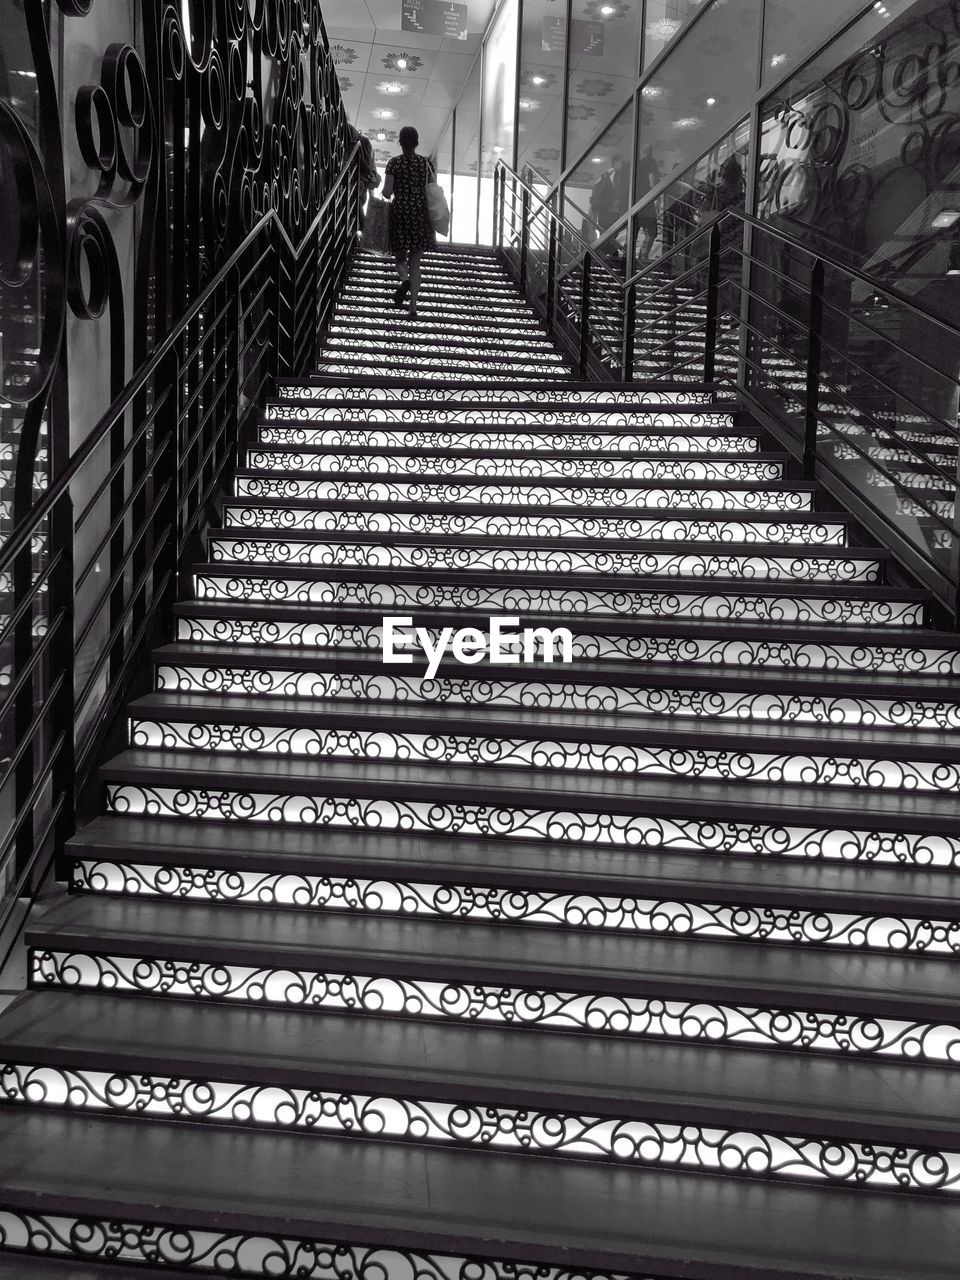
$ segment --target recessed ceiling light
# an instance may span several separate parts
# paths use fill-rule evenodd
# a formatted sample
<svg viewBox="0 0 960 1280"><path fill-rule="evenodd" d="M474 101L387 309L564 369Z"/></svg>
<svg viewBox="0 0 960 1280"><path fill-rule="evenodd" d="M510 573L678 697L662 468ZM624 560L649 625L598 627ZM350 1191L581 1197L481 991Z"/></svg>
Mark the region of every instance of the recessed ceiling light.
<svg viewBox="0 0 960 1280"><path fill-rule="evenodd" d="M715 105L717 101L715 97L708 97L706 100L706 105L711 106L711 107Z"/></svg>
<svg viewBox="0 0 960 1280"><path fill-rule="evenodd" d="M404 70L407 68L408 64L407 58L402 56L396 59L396 66L398 70Z"/></svg>
<svg viewBox="0 0 960 1280"><path fill-rule="evenodd" d="M591 157L591 163L600 164L604 163L604 159L601 157Z"/></svg>
<svg viewBox="0 0 960 1280"><path fill-rule="evenodd" d="M663 17L648 26L648 33L653 38L666 41L671 39L675 36L682 26L682 22L678 19L672 19Z"/></svg>
<svg viewBox="0 0 960 1280"><path fill-rule="evenodd" d="M932 224L933 228L942 229L952 227L960 218L960 211L952 210L943 210L933 219Z"/></svg>
<svg viewBox="0 0 960 1280"><path fill-rule="evenodd" d="M599 7L599 12L602 16L607 17L612 16L616 11L615 7L609 4L605 4Z"/></svg>
<svg viewBox="0 0 960 1280"><path fill-rule="evenodd" d="M386 141L386 135L383 131L379 131L376 136L377 141L382 142Z"/></svg>
<svg viewBox="0 0 960 1280"><path fill-rule="evenodd" d="M526 97L521 97L519 100L519 107L521 110L528 111L537 110L540 106L540 102Z"/></svg>
<svg viewBox="0 0 960 1280"><path fill-rule="evenodd" d="M380 119L393 119L395 114L393 110L384 108L380 108L373 111L374 117Z"/></svg>
<svg viewBox="0 0 960 1280"><path fill-rule="evenodd" d="M642 97L649 98L658 98L662 96L664 91L659 86L651 85L646 85L642 88L641 93Z"/></svg>
<svg viewBox="0 0 960 1280"><path fill-rule="evenodd" d="M500 154L505 150L501 145L496 145L492 148L495 153Z"/></svg>
<svg viewBox="0 0 960 1280"><path fill-rule="evenodd" d="M701 122L697 117L683 117L674 121L674 127L687 130L694 129L700 126Z"/></svg>
<svg viewBox="0 0 960 1280"><path fill-rule="evenodd" d="M399 95L406 92L406 87L402 84L398 82L388 82L382 82L377 86L378 92L389 95Z"/></svg>
<svg viewBox="0 0 960 1280"><path fill-rule="evenodd" d="M539 75L535 75L531 77L531 83L536 86L543 86L546 82L545 77Z"/></svg>
<svg viewBox="0 0 960 1280"><path fill-rule="evenodd" d="M783 53L777 53L772 56L770 60L770 66L775 67L783 63L786 59L787 55Z"/></svg>

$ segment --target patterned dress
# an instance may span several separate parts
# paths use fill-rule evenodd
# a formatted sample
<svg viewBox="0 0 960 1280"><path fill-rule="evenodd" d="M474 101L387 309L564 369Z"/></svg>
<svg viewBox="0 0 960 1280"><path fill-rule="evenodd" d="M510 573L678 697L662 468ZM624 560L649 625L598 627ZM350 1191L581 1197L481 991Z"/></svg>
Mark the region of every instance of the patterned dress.
<svg viewBox="0 0 960 1280"><path fill-rule="evenodd" d="M404 258L412 254L437 248L436 237L429 219L425 190L428 181L433 181L435 176L433 167L428 159L415 154L395 156L387 164L386 173L394 178L394 190L389 223L391 252Z"/></svg>

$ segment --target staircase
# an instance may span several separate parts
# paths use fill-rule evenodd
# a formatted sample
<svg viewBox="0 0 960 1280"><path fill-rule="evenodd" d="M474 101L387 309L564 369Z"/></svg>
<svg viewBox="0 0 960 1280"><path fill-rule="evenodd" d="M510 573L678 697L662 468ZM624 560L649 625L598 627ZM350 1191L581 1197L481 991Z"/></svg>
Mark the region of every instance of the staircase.
<svg viewBox="0 0 960 1280"><path fill-rule="evenodd" d="M463 1280L609 1278L956 1280L960 1241L959 898L960 642L926 625L927 600L765 441L735 403L712 386L581 386L491 255L447 250L427 258L418 322L390 306L391 272L382 258L359 253L312 378L280 386L247 447L172 640L154 653L155 690L129 705L129 745L104 765L102 807L69 846L70 894L50 902L28 927L31 985L0 1017L0 1277L127 1280L148 1275ZM429 679L419 647L384 665L383 618L406 616L432 647L441 633L509 616L518 630L569 631L569 654L528 664L446 653Z"/></svg>

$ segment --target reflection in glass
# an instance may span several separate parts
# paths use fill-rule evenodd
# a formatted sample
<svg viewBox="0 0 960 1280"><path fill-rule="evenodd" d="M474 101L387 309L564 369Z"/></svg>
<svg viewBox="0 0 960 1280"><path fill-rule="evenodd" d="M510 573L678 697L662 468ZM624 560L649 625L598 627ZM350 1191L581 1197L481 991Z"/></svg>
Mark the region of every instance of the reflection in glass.
<svg viewBox="0 0 960 1280"><path fill-rule="evenodd" d="M762 79L765 85L781 79L831 34L864 8L864 0L803 0L802 5L795 0L764 0L764 17ZM895 10L895 4L877 6L879 17L879 8L887 8L888 16Z"/></svg>
<svg viewBox="0 0 960 1280"><path fill-rule="evenodd" d="M675 48L641 91L642 108L638 144L638 198L650 189L650 183L672 173L685 170L714 139L725 134L749 111L757 85L756 63L762 5L756 0L724 0L723 4L714 3L695 24L677 39Z"/></svg>
<svg viewBox="0 0 960 1280"><path fill-rule="evenodd" d="M519 79L518 154L518 172L543 193L559 179L563 130L562 101L566 35L564 23L557 29L548 25L554 17L557 6L554 0L524 0L523 7Z"/></svg>
<svg viewBox="0 0 960 1280"><path fill-rule="evenodd" d="M434 157L438 183L444 191L449 205L452 204L453 123L451 118L440 139ZM438 240L451 241L451 229L445 237L438 234Z"/></svg>
<svg viewBox="0 0 960 1280"><path fill-rule="evenodd" d="M643 0L573 0L570 36L568 99L566 115L567 144L565 165L573 163L596 136L617 114L634 92L637 77ZM562 19L553 19L551 31L564 24Z"/></svg>
<svg viewBox="0 0 960 1280"><path fill-rule="evenodd" d="M646 4L644 34L643 65L645 69L681 36L689 20L704 9L711 0L647 0Z"/></svg>
<svg viewBox="0 0 960 1280"><path fill-rule="evenodd" d="M564 219L579 232L586 244L593 245L602 240L628 210L630 205L630 151L633 117L633 103L628 103L569 176L564 185L563 202ZM612 261L622 261L623 253L622 237L607 236L603 248L604 255Z"/></svg>

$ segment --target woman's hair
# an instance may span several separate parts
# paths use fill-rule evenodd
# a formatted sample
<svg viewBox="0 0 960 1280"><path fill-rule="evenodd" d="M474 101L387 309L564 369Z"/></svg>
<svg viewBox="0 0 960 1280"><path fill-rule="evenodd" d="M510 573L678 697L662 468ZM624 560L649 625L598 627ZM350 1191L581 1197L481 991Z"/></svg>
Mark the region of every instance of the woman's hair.
<svg viewBox="0 0 960 1280"><path fill-rule="evenodd" d="M419 146L419 135L417 129L412 126L406 126L400 129L398 141L401 147L404 152L412 152Z"/></svg>

